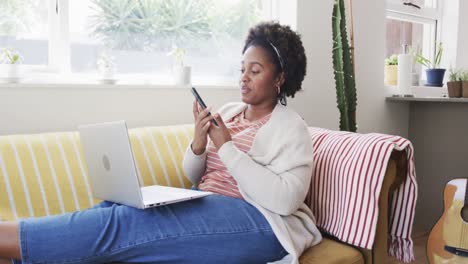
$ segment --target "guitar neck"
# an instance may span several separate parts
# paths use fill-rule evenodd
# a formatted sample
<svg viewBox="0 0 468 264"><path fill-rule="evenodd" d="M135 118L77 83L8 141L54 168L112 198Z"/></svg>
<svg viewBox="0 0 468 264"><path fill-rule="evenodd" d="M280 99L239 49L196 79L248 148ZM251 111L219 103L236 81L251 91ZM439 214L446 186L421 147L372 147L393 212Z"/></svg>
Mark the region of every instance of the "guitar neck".
<svg viewBox="0 0 468 264"><path fill-rule="evenodd" d="M465 196L464 205L467 206L468 206L468 178L466 178L465 192Z"/></svg>

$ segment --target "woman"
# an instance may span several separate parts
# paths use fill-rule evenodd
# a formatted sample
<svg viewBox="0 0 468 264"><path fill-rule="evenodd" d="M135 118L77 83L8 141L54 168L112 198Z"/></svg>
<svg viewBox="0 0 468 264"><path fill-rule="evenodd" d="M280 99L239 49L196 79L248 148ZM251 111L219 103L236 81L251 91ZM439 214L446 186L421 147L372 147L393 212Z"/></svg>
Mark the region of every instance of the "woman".
<svg viewBox="0 0 468 264"><path fill-rule="evenodd" d="M196 187L217 194L195 200L143 210L106 202L88 210L57 216L22 220L18 222L0 224L0 256L6 264L8 259L16 259L16 263L24 262L87 263L111 262L206 263L266 263L282 259L294 263L306 248L316 244L322 239L314 223L314 217L303 201L307 193L312 171L312 144L306 125L300 116L285 106L287 96L293 97L300 88L305 75L306 58L300 37L288 27L269 22L257 25L251 29L245 43L241 68L240 88L243 102L226 104L215 115L208 115L210 109L202 110L194 101L193 110L195 122L194 137L185 155L183 166L185 174ZM213 124L212 119L217 120L218 126Z"/></svg>

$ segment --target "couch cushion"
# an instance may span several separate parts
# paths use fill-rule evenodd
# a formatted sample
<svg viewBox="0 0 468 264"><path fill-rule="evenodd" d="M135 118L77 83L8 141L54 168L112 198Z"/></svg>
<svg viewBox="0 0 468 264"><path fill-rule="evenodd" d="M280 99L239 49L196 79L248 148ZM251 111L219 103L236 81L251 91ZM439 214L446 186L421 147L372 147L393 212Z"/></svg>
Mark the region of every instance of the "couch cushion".
<svg viewBox="0 0 468 264"><path fill-rule="evenodd" d="M359 250L349 245L339 242L333 240L328 238L323 238L322 242L317 245L310 248L304 252L300 258L300 263L303 264L364 264L364 258Z"/></svg>

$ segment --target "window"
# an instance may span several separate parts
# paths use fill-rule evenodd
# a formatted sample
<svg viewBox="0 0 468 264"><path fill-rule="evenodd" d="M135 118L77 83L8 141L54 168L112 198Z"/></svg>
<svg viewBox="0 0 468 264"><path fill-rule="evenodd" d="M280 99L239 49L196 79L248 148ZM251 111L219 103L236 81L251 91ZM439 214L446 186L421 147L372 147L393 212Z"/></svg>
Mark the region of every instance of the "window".
<svg viewBox="0 0 468 264"><path fill-rule="evenodd" d="M192 83L236 84L239 74L238 70L241 57L241 50L248 28L261 21L272 18L273 0L95 0L47 0L48 6L44 0L1 0L0 11L0 47L12 46L18 49L24 57L24 64L42 64L59 73L66 73L67 79L74 77L78 80L88 79L96 80L97 62L102 56L112 59L116 67L118 79L125 79L156 83L171 83L174 58L170 53L176 48L184 50L184 64L192 66Z"/></svg>
<svg viewBox="0 0 468 264"><path fill-rule="evenodd" d="M0 7L0 47L5 47L14 48L19 51L22 56L24 64L39 65L48 65L48 13L47 6L40 0L2 0Z"/></svg>
<svg viewBox="0 0 468 264"><path fill-rule="evenodd" d="M386 40L386 58L393 54L398 54L403 52L403 45L409 45L414 51L421 51L424 56L432 59L435 55L435 47L440 38L439 26L440 24L440 13L438 0L387 0ZM422 72L422 67L418 64L413 64L413 73L417 76L421 76L412 83L417 84L418 79L425 76Z"/></svg>

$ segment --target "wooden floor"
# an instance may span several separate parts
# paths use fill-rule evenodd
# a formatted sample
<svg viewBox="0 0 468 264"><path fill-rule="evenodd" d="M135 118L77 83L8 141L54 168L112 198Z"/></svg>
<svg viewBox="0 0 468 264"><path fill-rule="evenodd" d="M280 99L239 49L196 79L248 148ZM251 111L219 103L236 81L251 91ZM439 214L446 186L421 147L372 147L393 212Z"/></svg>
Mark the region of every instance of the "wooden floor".
<svg viewBox="0 0 468 264"><path fill-rule="evenodd" d="M426 245L428 237L428 233L424 233L426 234L421 234L413 237L414 249L415 258L415 262L410 263L412 264L424 264L428 263L426 255ZM398 261L393 258L389 258L385 263L386 264L397 264L404 263Z"/></svg>

